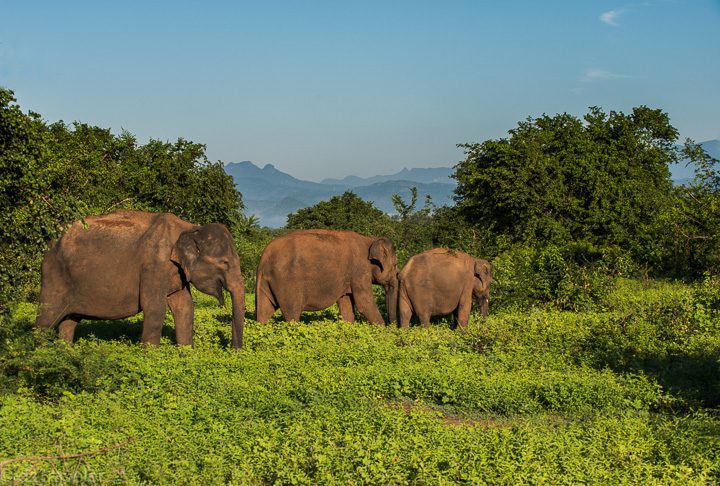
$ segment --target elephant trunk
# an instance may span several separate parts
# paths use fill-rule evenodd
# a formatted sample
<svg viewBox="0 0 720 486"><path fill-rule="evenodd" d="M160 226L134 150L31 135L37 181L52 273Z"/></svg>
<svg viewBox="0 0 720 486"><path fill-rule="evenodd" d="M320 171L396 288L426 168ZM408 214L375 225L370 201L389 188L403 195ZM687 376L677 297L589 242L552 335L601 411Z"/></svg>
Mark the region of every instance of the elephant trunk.
<svg viewBox="0 0 720 486"><path fill-rule="evenodd" d="M245 291L243 283L241 278L239 284L232 285L228 285L228 290L231 296L232 302L232 347L238 349L243 347L243 335L245 308Z"/></svg>
<svg viewBox="0 0 720 486"><path fill-rule="evenodd" d="M488 316L489 302L489 292L485 292L480 296L479 301L479 305L481 316L485 318L486 317Z"/></svg>
<svg viewBox="0 0 720 486"><path fill-rule="evenodd" d="M483 318L487 317L488 313L489 305L489 291L487 289L480 291L473 291L473 301L477 304L480 314Z"/></svg>
<svg viewBox="0 0 720 486"><path fill-rule="evenodd" d="M386 296L386 304L388 315L388 319L390 323L397 323L398 299L398 294L399 288L397 276L395 274L388 282L385 286Z"/></svg>

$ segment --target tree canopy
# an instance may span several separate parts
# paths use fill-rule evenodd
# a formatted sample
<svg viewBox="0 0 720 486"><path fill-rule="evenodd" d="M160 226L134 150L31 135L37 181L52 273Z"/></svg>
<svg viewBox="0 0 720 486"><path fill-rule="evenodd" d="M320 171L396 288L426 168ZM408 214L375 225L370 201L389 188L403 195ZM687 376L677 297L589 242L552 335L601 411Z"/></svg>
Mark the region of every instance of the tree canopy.
<svg viewBox="0 0 720 486"><path fill-rule="evenodd" d="M91 214L101 214L120 208L130 208L154 211L169 211L194 223L220 222L232 227L243 221L241 196L220 162L212 163L206 158L204 145L180 139L175 143L152 140L142 145L127 131L115 136L110 130L81 123L67 124L60 122L48 124L35 112L24 113L17 103L12 91L0 88L0 221L0 313L16 294L36 284L41 255L48 242L59 234L67 223Z"/></svg>
<svg viewBox="0 0 720 486"><path fill-rule="evenodd" d="M370 236L387 236L392 233L392 219L372 203L364 200L351 191L347 191L343 194L302 209L288 215L286 229L310 229L314 228L344 230L349 230Z"/></svg>
<svg viewBox="0 0 720 486"><path fill-rule="evenodd" d="M582 119L566 114L529 118L510 131L508 138L461 145L466 150L466 158L458 164L454 176L457 180L456 200L460 210L468 222L512 243L560 243L582 239L595 244L622 246L643 260L652 260L655 252L654 244L660 217L672 202L673 190L668 164L678 161L679 152L675 145L679 133L670 123L668 115L660 110L642 106L633 109L631 114L612 111L608 115L595 106Z"/></svg>

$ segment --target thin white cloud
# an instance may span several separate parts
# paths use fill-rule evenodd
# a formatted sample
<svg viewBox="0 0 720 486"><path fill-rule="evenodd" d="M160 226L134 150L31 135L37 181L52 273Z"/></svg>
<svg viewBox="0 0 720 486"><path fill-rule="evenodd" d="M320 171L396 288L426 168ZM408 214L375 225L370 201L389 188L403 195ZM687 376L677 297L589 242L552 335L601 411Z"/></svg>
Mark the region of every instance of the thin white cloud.
<svg viewBox="0 0 720 486"><path fill-rule="evenodd" d="M618 19L626 10L625 8L616 9L610 10L605 12L600 15L600 21L608 25L615 27L619 27Z"/></svg>
<svg viewBox="0 0 720 486"><path fill-rule="evenodd" d="M583 75L580 76L579 79L581 81L587 82L611 80L628 79L634 78L634 76L630 75L614 73L600 68L588 68Z"/></svg>

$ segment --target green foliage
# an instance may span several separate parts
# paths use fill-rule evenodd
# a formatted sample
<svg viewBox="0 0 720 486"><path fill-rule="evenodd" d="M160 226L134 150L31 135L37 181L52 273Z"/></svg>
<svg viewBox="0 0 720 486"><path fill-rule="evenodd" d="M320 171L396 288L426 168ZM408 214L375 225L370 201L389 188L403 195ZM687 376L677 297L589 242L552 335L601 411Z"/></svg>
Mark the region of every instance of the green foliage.
<svg viewBox="0 0 720 486"><path fill-rule="evenodd" d="M549 308L520 313L494 310L486 321L473 315L467 331L452 331L447 324L407 329L338 322L337 310L304 316L306 323L247 323L246 346L240 354L227 348L230 337L230 305L220 309L209 296L196 295L196 348L173 347L171 324L159 348L137 346L137 322L81 322L74 347L40 339L32 347L15 346L12 359L0 360L0 459L96 452L77 459L10 462L2 468L3 481L159 483L495 483L711 483L720 480L720 423L714 409L720 402L717 374L720 369L720 326L702 312L718 313L717 294L710 291L717 282L709 280L693 286L624 280L610 290L605 311L570 312ZM34 306L22 306L16 319L25 320ZM574 258L586 258L593 248L576 249ZM544 259L550 267L556 259L549 250Z"/></svg>
<svg viewBox="0 0 720 486"><path fill-rule="evenodd" d="M219 222L231 227L240 223L242 216L240 212L243 207L241 197L235 189L232 178L226 174L220 162L210 163L204 154L206 146L181 139L174 143L151 140L145 145L137 146L134 139L126 134L125 139L130 146L134 148L122 162L122 182L125 186L124 192L130 195L135 206L154 211L166 211L171 212L184 219L199 224Z"/></svg>
<svg viewBox="0 0 720 486"><path fill-rule="evenodd" d="M340 196L336 196L327 201L322 201L313 206L301 209L294 213L289 214L286 229L324 229L347 230L370 236L386 236L392 233L392 223L390 217L377 208L373 204L362 199L350 190Z"/></svg>
<svg viewBox="0 0 720 486"><path fill-rule="evenodd" d="M179 139L176 143L151 140L145 145L138 145L134 137L126 131L116 137L109 130L78 123L69 126L61 122L48 125L35 113L23 113L10 90L0 88L0 208L0 285L0 327L11 326L7 319L10 307L20 295L37 290L40 262L47 242L61 234L68 222L93 214L101 214L120 208L133 208L154 211L170 211L194 223L220 222L232 227L243 226L242 201L233 184L232 178L225 173L221 163L210 163L205 156L203 145Z"/></svg>
<svg viewBox="0 0 720 486"><path fill-rule="evenodd" d="M0 88L0 208L0 310L0 320L4 321L7 317L10 303L32 283L32 276L37 274L41 252L47 241L61 231L63 222L70 221L87 211L87 204L76 198L70 188L77 179L77 171L70 168L51 149L52 134L36 113L24 114L16 104L12 92Z"/></svg>
<svg viewBox="0 0 720 486"><path fill-rule="evenodd" d="M677 130L670 125L667 113L641 106L628 115L612 111L606 115L600 108L592 107L582 120L567 114L529 118L510 131L509 138L462 145L468 157L458 164L455 177L458 181L457 202L465 218L472 224L511 244L563 244L568 241L587 241L596 245L620 246L641 262L657 263L662 256L662 248L657 247L658 222L662 211L672 203L672 189L668 164L678 160L678 151L673 145L677 137Z"/></svg>
<svg viewBox="0 0 720 486"><path fill-rule="evenodd" d="M274 237L278 236L279 231L259 227L256 220L252 217L243 219L240 225L237 226L233 232L233 236L241 262L241 266L244 282L247 289L254 289L256 281L256 272L262 253L266 247Z"/></svg>
<svg viewBox="0 0 720 486"><path fill-rule="evenodd" d="M416 187L410 187L411 197L410 202L406 202L397 194L392 194L392 202L397 214L395 222L395 243L397 247L398 261L402 264L413 255L432 248L433 230L433 213L435 208L430 196L426 194L424 205L421 209L417 209L417 201L418 195Z"/></svg>
<svg viewBox="0 0 720 486"><path fill-rule="evenodd" d="M523 309L538 305L549 304L561 309L578 311L583 310L601 309L608 306L609 292L613 285L616 277L630 274L634 269L630 258L618 248L599 248L585 242L568 244L563 246L530 247L516 246L500 254L493 260L494 272L494 280L491 290L494 308Z"/></svg>
<svg viewBox="0 0 720 486"><path fill-rule="evenodd" d="M663 241L669 252L667 268L675 274L696 277L706 271L720 274L720 161L711 157L698 145L687 139L683 152L687 159L695 163L695 179L688 185L676 188L676 202L665 215L662 222L665 229Z"/></svg>
<svg viewBox="0 0 720 486"><path fill-rule="evenodd" d="M482 257L494 254L494 248L489 240L487 232L478 230L468 224L462 216L457 207L443 206L437 208L427 194L422 208L417 209L417 188L411 187L411 200L407 203L397 194L393 195L393 203L398 214L394 221L395 225L395 236L399 263L405 263L411 256L433 248L443 247L463 251L471 255Z"/></svg>

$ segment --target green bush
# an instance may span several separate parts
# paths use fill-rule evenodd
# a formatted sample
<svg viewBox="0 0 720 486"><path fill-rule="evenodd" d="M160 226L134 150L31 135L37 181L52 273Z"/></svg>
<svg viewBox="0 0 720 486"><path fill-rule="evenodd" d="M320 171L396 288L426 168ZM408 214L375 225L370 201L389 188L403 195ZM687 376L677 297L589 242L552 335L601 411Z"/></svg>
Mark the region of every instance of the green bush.
<svg viewBox="0 0 720 486"><path fill-rule="evenodd" d="M606 308L609 294L616 277L630 273L633 268L628 257L617 248L598 248L586 243L572 243L562 247L552 245L540 248L516 246L502 253L493 259L494 273L494 282L491 289L494 309L522 309L537 305L549 304L561 309L581 311Z"/></svg>

